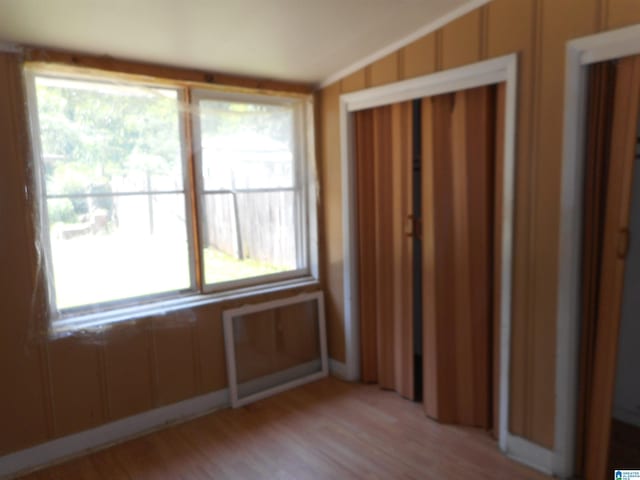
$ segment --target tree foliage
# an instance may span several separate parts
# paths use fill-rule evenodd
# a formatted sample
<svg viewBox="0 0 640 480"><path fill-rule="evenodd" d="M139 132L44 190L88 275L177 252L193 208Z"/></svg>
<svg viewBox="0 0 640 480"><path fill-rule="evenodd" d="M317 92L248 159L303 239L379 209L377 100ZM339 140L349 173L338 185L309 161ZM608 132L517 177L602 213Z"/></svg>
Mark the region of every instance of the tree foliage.
<svg viewBox="0 0 640 480"><path fill-rule="evenodd" d="M157 89L144 89L128 87L116 87L105 84L78 82L78 88L73 88L73 82L68 82L61 86L42 82L37 84L38 115L42 153L44 158L47 181L60 193L87 193L96 184L108 184L115 175L126 175L137 171L157 173L162 173L180 165L180 144L177 100Z"/></svg>

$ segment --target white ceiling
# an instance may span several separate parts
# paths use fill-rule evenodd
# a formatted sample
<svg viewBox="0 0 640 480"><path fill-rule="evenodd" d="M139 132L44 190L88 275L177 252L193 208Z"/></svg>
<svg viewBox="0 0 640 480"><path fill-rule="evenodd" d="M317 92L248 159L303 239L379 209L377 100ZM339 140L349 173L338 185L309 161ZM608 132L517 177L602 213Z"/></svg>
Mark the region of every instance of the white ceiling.
<svg viewBox="0 0 640 480"><path fill-rule="evenodd" d="M478 4L477 0L0 0L0 41L64 49L156 63L268 78L314 83L320 83L360 61L373 58L382 50L433 24Z"/></svg>

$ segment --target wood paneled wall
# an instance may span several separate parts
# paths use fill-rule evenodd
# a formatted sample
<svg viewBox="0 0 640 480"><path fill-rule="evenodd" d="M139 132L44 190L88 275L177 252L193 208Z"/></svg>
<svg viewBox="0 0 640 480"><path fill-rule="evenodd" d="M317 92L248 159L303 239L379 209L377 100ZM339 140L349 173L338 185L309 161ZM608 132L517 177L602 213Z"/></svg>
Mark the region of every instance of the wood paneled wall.
<svg viewBox="0 0 640 480"><path fill-rule="evenodd" d="M0 52L0 456L58 437L94 427L104 423L226 387L226 370L221 311L248 303L264 301L294 294L300 291L268 295L237 301L197 307L135 322L121 323L99 333L72 336L50 341L41 333L44 320L42 313L43 295L37 281L37 255L31 211L32 207L29 174L29 143L20 58L13 54Z"/></svg>
<svg viewBox="0 0 640 480"><path fill-rule="evenodd" d="M455 67L514 52L519 54L515 251L514 264L510 431L549 448L554 446L555 348L560 182L561 170L565 43L571 39L640 22L640 3L636 0L493 0L486 5L345 78L325 88L318 94L321 120L319 130L324 210L321 231L324 237L325 282L328 308L329 348L334 358L344 361L344 306L342 272L342 244L338 99L341 94Z"/></svg>

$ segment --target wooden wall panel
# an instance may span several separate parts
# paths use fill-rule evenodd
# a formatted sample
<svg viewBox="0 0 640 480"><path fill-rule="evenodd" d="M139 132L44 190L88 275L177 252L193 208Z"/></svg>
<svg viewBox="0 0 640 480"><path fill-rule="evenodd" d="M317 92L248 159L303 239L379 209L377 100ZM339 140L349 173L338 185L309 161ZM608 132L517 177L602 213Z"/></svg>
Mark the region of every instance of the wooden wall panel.
<svg viewBox="0 0 640 480"><path fill-rule="evenodd" d="M340 94L340 82L331 85L323 90L319 107L321 112L320 130L319 134L322 139L323 160L321 164L321 176L322 180L321 189L323 218L321 224L321 231L324 247L323 258L325 277L322 284L325 289L325 301L327 320L327 329L329 353L330 357L340 362L345 362L343 266L342 197L338 99Z"/></svg>
<svg viewBox="0 0 640 480"><path fill-rule="evenodd" d="M509 425L512 432L520 436L529 437L527 416L532 398L528 390L529 384L528 355L529 347L528 326L531 320L529 299L530 295L529 268L530 263L529 246L529 237L530 209L532 193L530 172L534 162L532 148L535 89L536 54L537 50L536 45L538 14L538 6L536 0L523 0L517 3L510 0L494 0L489 4L488 17L488 57L495 57L518 51L519 63L518 117L516 185L516 208L515 229L512 326L512 346L510 382L511 395L510 418Z"/></svg>
<svg viewBox="0 0 640 480"><path fill-rule="evenodd" d="M390 83L400 80L399 60L400 56L400 52L395 52L375 62L368 67L367 66L368 72L369 82L368 86L373 87Z"/></svg>
<svg viewBox="0 0 640 480"><path fill-rule="evenodd" d="M35 330L41 315L33 311L32 296L34 289L32 259L36 253L28 223L30 217L25 198L26 170L24 162L18 161L27 157L27 143L26 120L22 100L21 70L15 55L0 53L0 269L0 382L2 386L0 400L0 455L22 448L46 439L52 429L50 410L46 403L49 393L49 387L45 369L44 349L32 339L30 334Z"/></svg>
<svg viewBox="0 0 640 480"><path fill-rule="evenodd" d="M341 93L349 93L354 91L361 90L367 87L367 79L366 81L367 73L364 68L344 78L340 81L341 89Z"/></svg>
<svg viewBox="0 0 640 480"><path fill-rule="evenodd" d="M155 356L154 360L156 371L156 405L165 405L189 398L196 394L196 377L194 357L194 348L191 328L191 324L197 319L193 311L183 311L154 319L152 332Z"/></svg>
<svg viewBox="0 0 640 480"><path fill-rule="evenodd" d="M565 49L556 47L564 44L567 40L592 33L597 24L598 0L581 0L579 9L572 1L544 0L542 4L539 85L535 150L535 167L532 173L531 182L536 193L531 215L533 240L529 254L532 283L532 320L529 331L530 351L530 397L537 399L530 404L529 425L530 435L544 445L553 447L555 395L552 387L555 383L555 365L554 358L556 329L559 213L562 154L564 72ZM550 419L544 423L537 419Z"/></svg>
<svg viewBox="0 0 640 480"><path fill-rule="evenodd" d="M100 365L100 350L102 346L100 337L92 337L70 336L52 342L49 347L49 360L51 373L53 408L55 423L55 436L61 436L94 427L107 420L106 415L106 406L103 402L103 380ZM69 399L77 400L70 403Z"/></svg>
<svg viewBox="0 0 640 480"><path fill-rule="evenodd" d="M602 0L604 4L604 11L603 13L606 17L603 22L605 29L614 29L635 24L640 22L640 3L636 0Z"/></svg>
<svg viewBox="0 0 640 480"><path fill-rule="evenodd" d="M194 347L196 351L196 379L199 393L203 394L224 388L227 384L227 379L221 306L217 305L202 306L198 311L198 320L194 327L193 334L195 338Z"/></svg>
<svg viewBox="0 0 640 480"><path fill-rule="evenodd" d="M442 62L441 69L444 70L476 62L480 60L481 56L482 43L481 34L481 10L477 9L453 21L442 28L442 41L441 54Z"/></svg>
<svg viewBox="0 0 640 480"><path fill-rule="evenodd" d="M402 78L406 79L429 74L435 72L436 68L436 38L435 34L429 34L417 40L403 48Z"/></svg>
<svg viewBox="0 0 640 480"><path fill-rule="evenodd" d="M112 327L105 333L106 345L106 360L105 358L107 393L110 420L122 418L150 409L154 406L154 374L151 360L153 356L151 331L145 321L137 324L131 323L118 324Z"/></svg>

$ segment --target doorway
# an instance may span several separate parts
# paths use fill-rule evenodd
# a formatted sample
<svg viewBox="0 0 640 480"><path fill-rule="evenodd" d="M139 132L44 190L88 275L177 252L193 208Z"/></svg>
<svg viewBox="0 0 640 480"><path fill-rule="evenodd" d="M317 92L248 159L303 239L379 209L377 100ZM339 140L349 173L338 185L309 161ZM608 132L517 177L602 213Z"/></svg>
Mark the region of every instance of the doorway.
<svg viewBox="0 0 640 480"><path fill-rule="evenodd" d="M580 393L576 469L586 480L600 480L611 476L618 469L640 467L640 389L638 381L636 352L640 342L637 319L639 310L638 291L640 284L640 242L637 234L640 230L640 168L635 168L639 154L640 120L640 55L592 65L589 72L586 161L584 197L585 219L583 233L583 267Z"/></svg>
<svg viewBox="0 0 640 480"><path fill-rule="evenodd" d="M360 349L360 304L358 296L360 281L357 261L359 254L357 235L355 164L355 136L354 113L364 109L467 89L479 86L505 82L503 145L504 162L500 180L503 195L500 222L496 224L501 242L500 249L499 301L494 303L498 307L500 326L500 361L498 389L499 431L499 446L502 451L518 452L519 457L536 464L538 451L526 442L511 435L508 430L509 406L511 317L515 188L515 140L517 109L517 86L518 58L516 53L478 63L362 91L341 95L339 108L340 120L340 138L342 185L342 213L344 262L343 266L345 307L344 312L346 347L345 379L353 381L361 380Z"/></svg>
<svg viewBox="0 0 640 480"><path fill-rule="evenodd" d="M494 219L502 217L502 149L505 87L500 84L480 87L358 111L354 116L355 146L355 174L357 190L358 255L362 380L375 383L413 400L422 399L426 415L440 422L484 428L497 433L498 404L499 348L500 317L498 312L500 284L500 231Z"/></svg>

